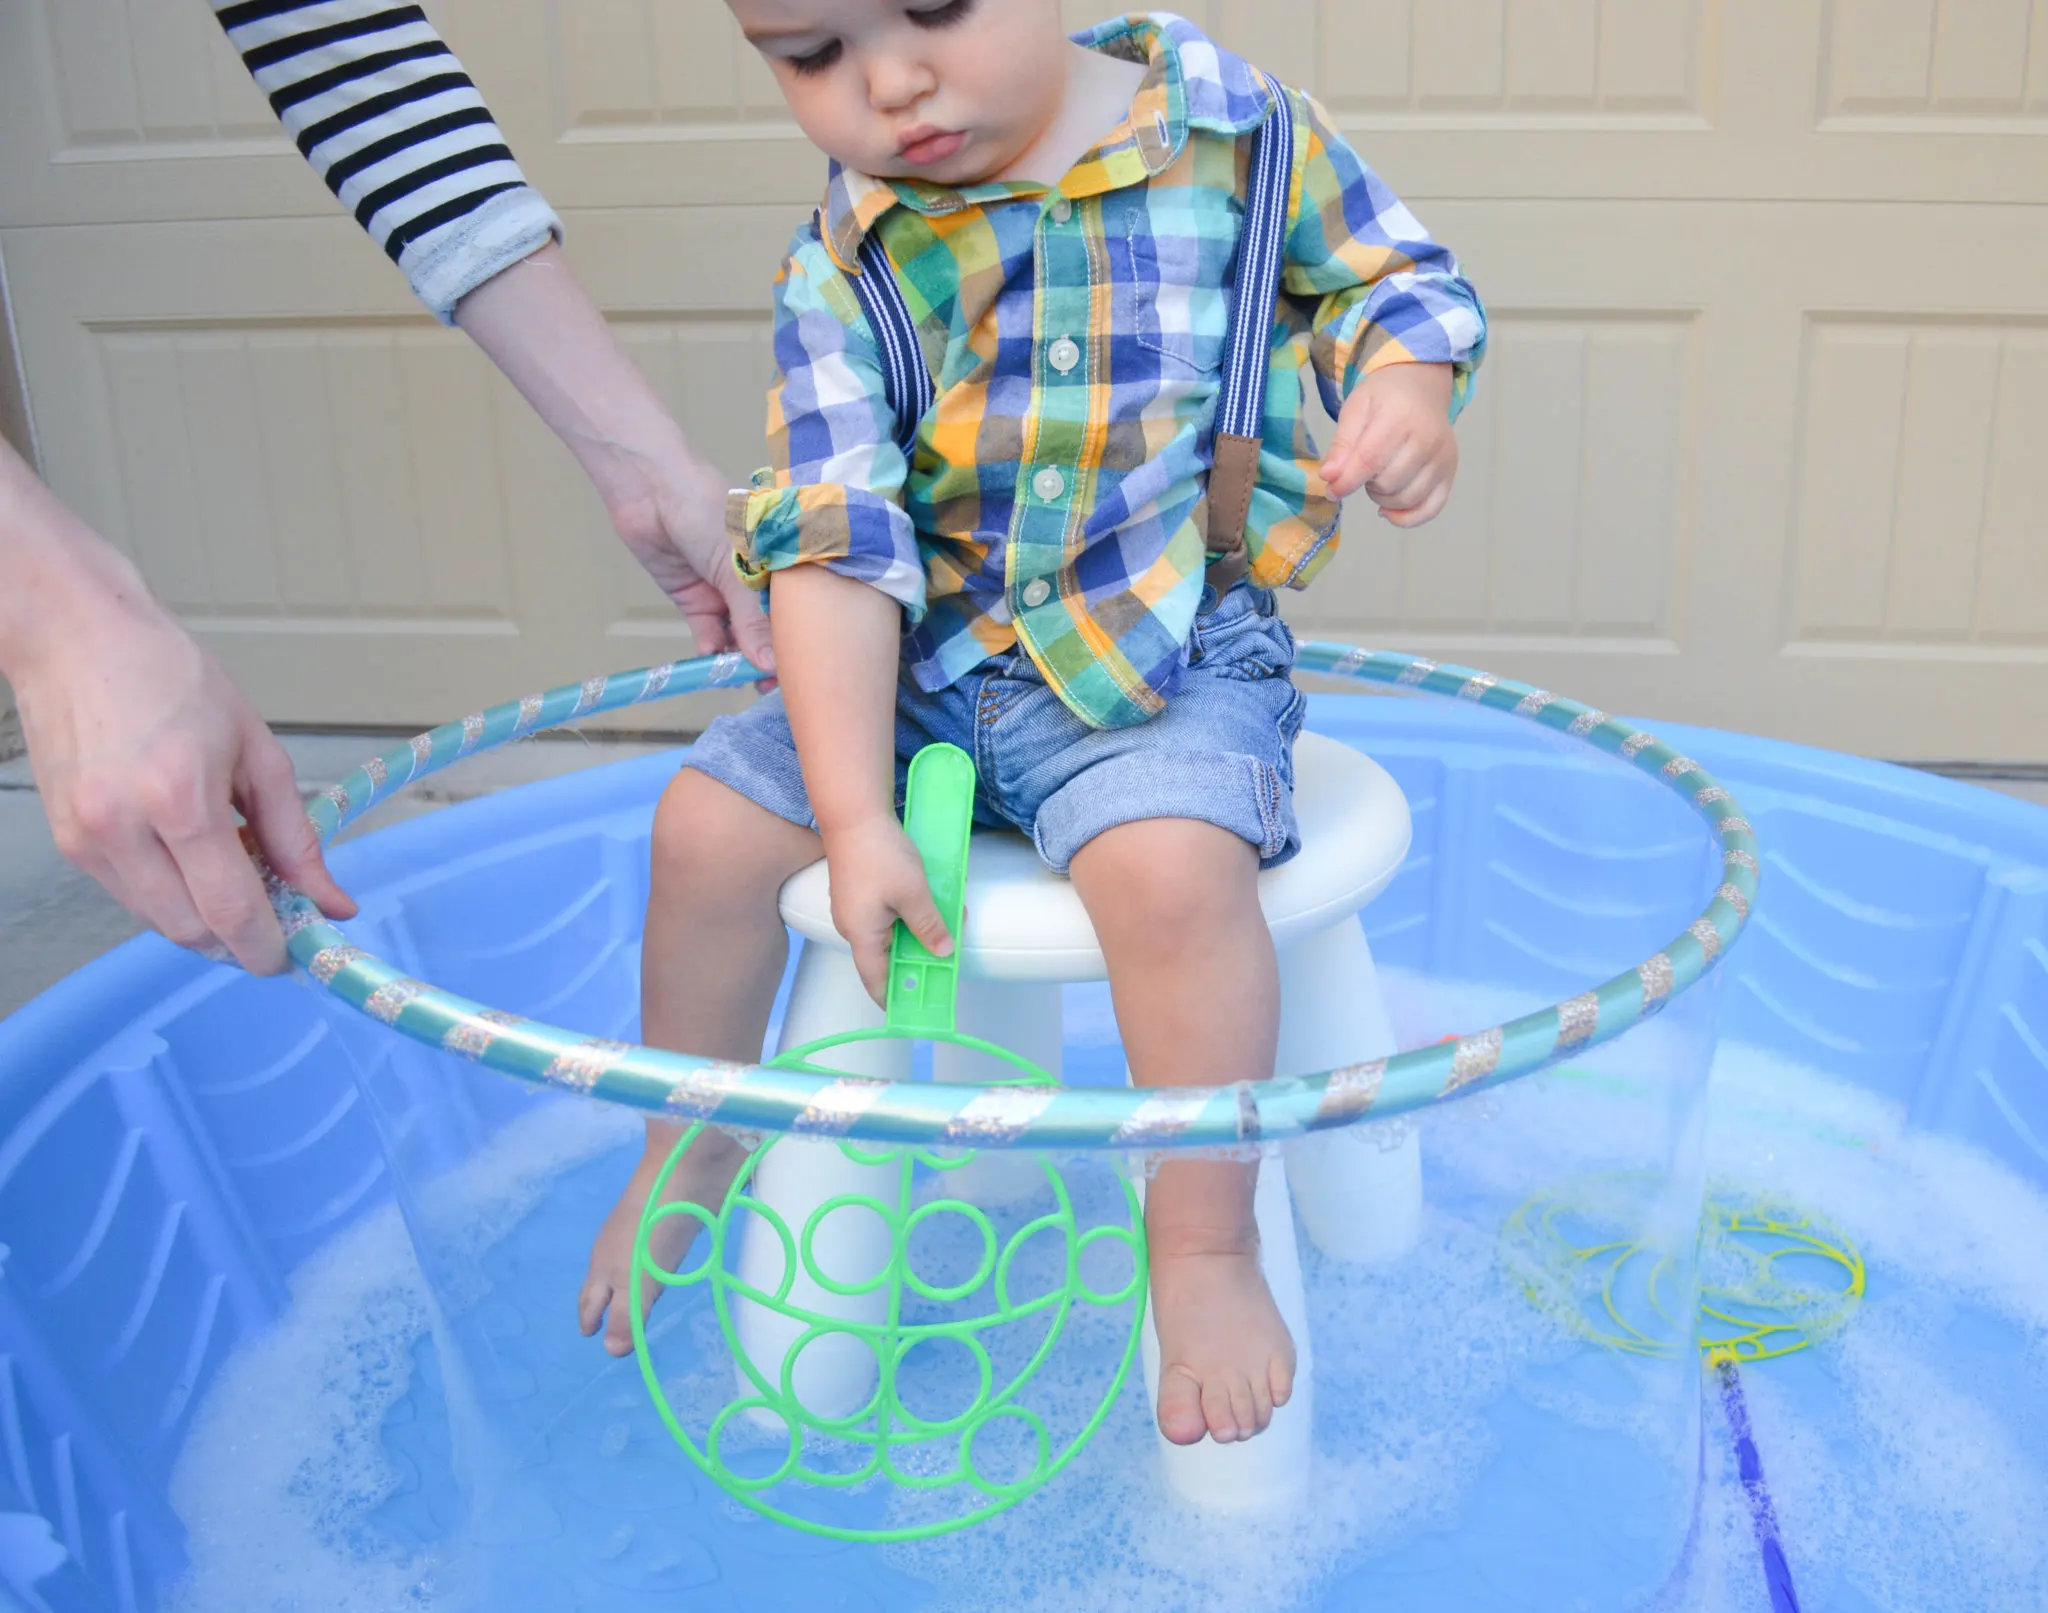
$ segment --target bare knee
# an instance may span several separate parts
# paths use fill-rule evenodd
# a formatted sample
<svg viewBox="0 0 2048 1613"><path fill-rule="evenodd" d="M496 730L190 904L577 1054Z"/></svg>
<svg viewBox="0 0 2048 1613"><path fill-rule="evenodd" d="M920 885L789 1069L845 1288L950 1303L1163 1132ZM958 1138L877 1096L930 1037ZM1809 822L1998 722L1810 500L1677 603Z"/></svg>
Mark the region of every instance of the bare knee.
<svg viewBox="0 0 2048 1613"><path fill-rule="evenodd" d="M1222 930L1261 921L1256 890L1258 856L1255 848L1227 830L1196 820L1156 819L1119 826L1094 839L1075 857L1072 872L1077 888L1107 945L1115 933L1143 936L1152 944L1171 946L1177 937L1195 943Z"/></svg>
<svg viewBox="0 0 2048 1613"><path fill-rule="evenodd" d="M789 876L823 854L816 836L780 818L720 782L687 768L668 785L657 808L652 837L653 894L657 901L684 903L697 910L733 917L763 909Z"/></svg>

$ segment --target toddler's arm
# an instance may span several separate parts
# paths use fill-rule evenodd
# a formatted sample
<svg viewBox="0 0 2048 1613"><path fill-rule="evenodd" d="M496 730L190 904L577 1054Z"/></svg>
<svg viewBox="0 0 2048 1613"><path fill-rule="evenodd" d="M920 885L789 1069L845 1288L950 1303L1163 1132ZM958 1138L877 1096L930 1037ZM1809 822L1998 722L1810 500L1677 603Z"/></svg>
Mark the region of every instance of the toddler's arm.
<svg viewBox="0 0 2048 1613"><path fill-rule="evenodd" d="M813 224L800 231L774 287L774 347L778 370L767 400L770 465L756 475L754 488L732 495L727 520L740 574L755 587L765 587L771 574L798 567L821 566L890 596L916 621L925 609L925 573L914 527L902 503L909 464L896 439L896 425L875 343L852 288L826 251Z"/></svg>
<svg viewBox="0 0 2048 1613"><path fill-rule="evenodd" d="M1396 526L1418 526L1438 513L1448 496L1458 458L1450 425L1464 406L1486 342L1484 309L1453 255L1440 245L1339 134L1313 98L1300 98L1307 133L1300 204L1283 268L1282 291L1310 310L1313 361L1327 407L1338 416L1338 432L1320 470L1332 494L1342 498L1362 486Z"/></svg>
<svg viewBox="0 0 2048 1613"><path fill-rule="evenodd" d="M863 981L878 1003L885 999L891 929L899 916L935 954L951 952L950 938L932 899L920 857L894 811L894 716L901 610L891 598L822 566L800 566L780 572L771 583L772 625L783 694L810 801L829 860L833 923L850 944Z"/></svg>
<svg viewBox="0 0 2048 1613"><path fill-rule="evenodd" d="M891 928L900 916L935 953L950 952L950 939L932 901L920 859L894 812L894 713L903 615L924 609L924 572L915 534L902 502L907 470L875 347L852 290L812 231L802 231L775 289L777 377L768 400L771 465L752 490L733 495L727 516L741 576L769 590L775 659L810 801L830 862L833 916L872 995L884 999Z"/></svg>

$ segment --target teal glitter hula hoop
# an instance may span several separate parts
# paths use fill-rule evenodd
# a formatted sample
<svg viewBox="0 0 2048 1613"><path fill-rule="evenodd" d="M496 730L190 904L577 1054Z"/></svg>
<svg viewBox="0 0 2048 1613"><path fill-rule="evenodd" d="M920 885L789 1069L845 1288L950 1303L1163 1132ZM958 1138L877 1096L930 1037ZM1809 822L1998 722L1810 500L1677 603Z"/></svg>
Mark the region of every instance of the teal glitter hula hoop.
<svg viewBox="0 0 2048 1613"><path fill-rule="evenodd" d="M1298 652L1297 671L1444 696L1517 716L1619 757L1677 794L1704 818L1722 849L1723 879L1702 914L1660 951L1594 989L1539 1012L1437 1045L1317 1074L1210 1088L1054 1088L863 1080L717 1061L580 1035L469 1000L409 976L356 945L299 893L273 878L271 891L293 959L334 997L408 1036L528 1082L583 1094L682 1122L707 1122L745 1130L942 1147L1121 1151L1244 1146L1399 1114L1524 1076L1621 1034L1707 974L1741 935L1760 877L1757 842L1736 801L1709 773L1652 736L1597 709L1494 675L1396 653L1308 642ZM322 843L403 787L482 751L571 721L671 696L750 683L761 674L731 653L586 680L472 714L376 756L311 806Z"/></svg>

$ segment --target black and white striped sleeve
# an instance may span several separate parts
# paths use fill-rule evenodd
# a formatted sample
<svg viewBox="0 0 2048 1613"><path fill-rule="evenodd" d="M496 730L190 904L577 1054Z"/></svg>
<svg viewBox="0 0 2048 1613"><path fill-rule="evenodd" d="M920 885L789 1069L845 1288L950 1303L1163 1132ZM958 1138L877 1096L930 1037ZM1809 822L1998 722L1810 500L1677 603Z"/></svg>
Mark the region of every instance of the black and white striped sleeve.
<svg viewBox="0 0 2048 1613"><path fill-rule="evenodd" d="M383 0L210 0L221 24L299 149L347 209L406 273L418 298L444 323L465 293L561 234L560 220L521 172L477 89L417 6Z"/></svg>

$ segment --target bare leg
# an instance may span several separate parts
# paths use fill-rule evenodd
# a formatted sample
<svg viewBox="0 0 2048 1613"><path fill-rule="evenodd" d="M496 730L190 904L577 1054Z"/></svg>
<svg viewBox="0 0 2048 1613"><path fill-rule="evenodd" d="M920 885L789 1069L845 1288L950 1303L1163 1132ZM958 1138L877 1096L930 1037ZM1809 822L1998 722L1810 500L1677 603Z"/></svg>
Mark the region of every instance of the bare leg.
<svg viewBox="0 0 2048 1613"><path fill-rule="evenodd" d="M642 1032L646 1045L749 1063L758 1058L788 945L776 898L785 879L823 854L821 842L702 773L684 771L668 786L658 810L653 834L651 894L642 948ZM621 1300L630 1292L633 1241L654 1180L684 1128L650 1120L642 1158L597 1235L578 1305L580 1326L586 1337L604 1327L604 1346L617 1357L632 1351L631 1313ZM706 1127L669 1181L667 1199L718 1205L744 1158L744 1151L722 1132ZM665 1268L673 1270L686 1254L697 1223L680 1215L662 1221L652 1253ZM649 1306L660 1288L650 1283Z"/></svg>
<svg viewBox="0 0 2048 1613"><path fill-rule="evenodd" d="M1274 1067L1279 1005L1278 963L1257 899L1255 849L1222 828L1192 820L1160 819L1119 826L1089 843L1074 859L1071 873L1104 949L1121 1034L1136 1084L1205 1086L1270 1077ZM1253 1206L1257 1164L1185 1159L1161 1166L1148 1192L1146 1216L1154 1318L1161 1350L1159 1427L1176 1444L1194 1444L1206 1434L1221 1443L1254 1437L1292 1393L1294 1346L1262 1276Z"/></svg>

